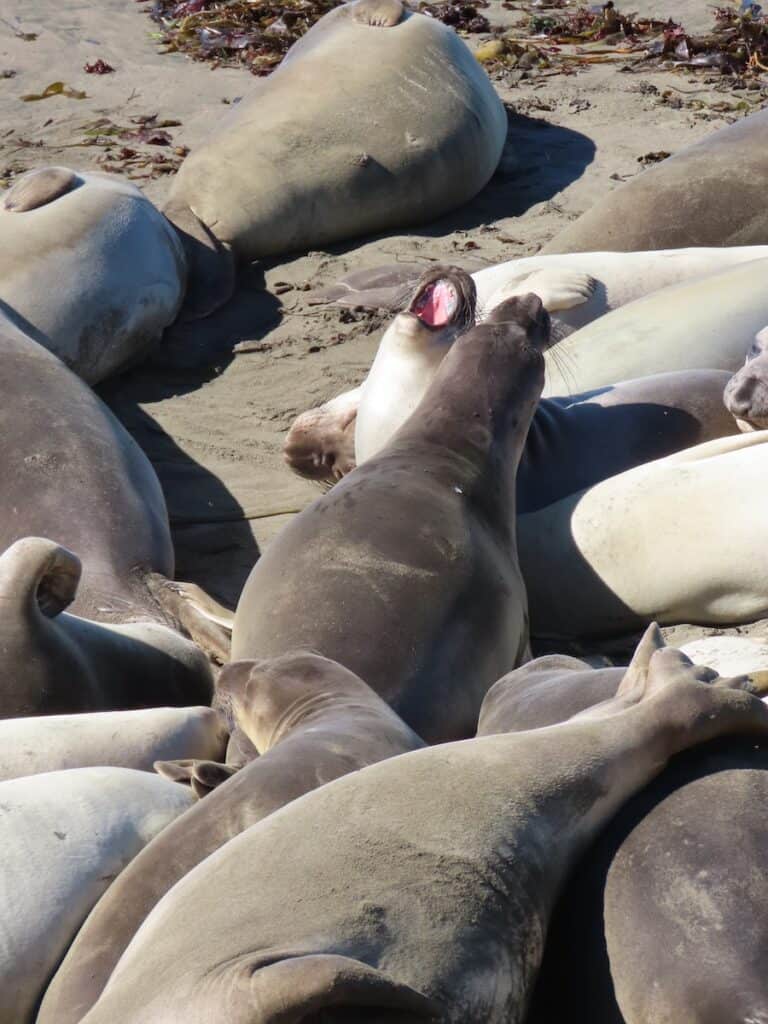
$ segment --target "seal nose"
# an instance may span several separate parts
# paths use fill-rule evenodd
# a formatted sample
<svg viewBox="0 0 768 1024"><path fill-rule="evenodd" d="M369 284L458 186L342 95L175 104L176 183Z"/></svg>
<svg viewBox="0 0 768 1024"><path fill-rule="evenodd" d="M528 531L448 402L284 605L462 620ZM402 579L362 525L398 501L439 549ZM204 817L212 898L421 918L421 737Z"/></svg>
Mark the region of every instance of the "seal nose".
<svg viewBox="0 0 768 1024"><path fill-rule="evenodd" d="M493 310L488 318L490 322L500 323L514 321L527 331L529 343L540 348L549 346L551 323L549 315L539 296L534 293L528 293L523 295L511 297L503 302Z"/></svg>
<svg viewBox="0 0 768 1024"><path fill-rule="evenodd" d="M764 380L751 371L748 364L744 369L732 377L726 386L724 393L724 402L726 407L733 416L760 425L768 425L768 386Z"/></svg>

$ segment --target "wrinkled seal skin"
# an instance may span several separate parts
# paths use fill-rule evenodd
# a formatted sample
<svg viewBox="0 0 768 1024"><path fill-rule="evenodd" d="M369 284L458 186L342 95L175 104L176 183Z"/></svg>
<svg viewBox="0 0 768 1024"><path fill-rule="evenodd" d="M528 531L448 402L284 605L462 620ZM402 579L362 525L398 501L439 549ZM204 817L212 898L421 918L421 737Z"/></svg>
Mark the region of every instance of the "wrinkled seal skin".
<svg viewBox="0 0 768 1024"><path fill-rule="evenodd" d="M518 567L515 534L515 472L542 383L544 346L549 332L548 316L534 295L503 303L490 320L463 335L443 361L420 405L387 446L289 523L258 562L244 588L235 617L232 651L234 659L273 657L295 649L312 649L341 663L361 677L426 741L435 742L472 735L482 697L495 679L528 657L526 598Z"/></svg>
<svg viewBox="0 0 768 1024"><path fill-rule="evenodd" d="M552 638L606 636L638 629L649 622L730 625L751 622L768 614L768 561L763 546L754 542L761 528L768 469L768 432L760 431L711 441L629 470L531 513L517 517L520 558L527 589L533 635Z"/></svg>
<svg viewBox="0 0 768 1024"><path fill-rule="evenodd" d="M0 590L6 611L0 622L0 634L6 666L5 683L0 689L0 717L105 710L167 704L205 704L210 702L211 678L206 660L194 645L174 632L148 589L145 579L153 572L172 578L174 559L164 498L152 467L137 445L93 392L49 352L5 324L0 324L0 430L6 440L2 455L2 514L0 527ZM72 552L82 553L83 566ZM73 614L60 614L69 605Z"/></svg>
<svg viewBox="0 0 768 1024"><path fill-rule="evenodd" d="M603 250L626 251L698 246L762 245L768 243L768 213L765 209L764 197L768 183L768 112L762 111L715 132L617 187L552 239L540 252L550 254Z"/></svg>
<svg viewBox="0 0 768 1024"><path fill-rule="evenodd" d="M178 236L163 216L135 186L111 175L70 171L60 166L29 172L0 197L0 310L27 334L60 358L76 373L91 385L139 360L175 318L181 305L186 281L186 261Z"/></svg>
<svg viewBox="0 0 768 1024"><path fill-rule="evenodd" d="M199 863L238 834L315 787L376 762L424 746L421 741L359 678L339 665L313 654L291 654L270 662L236 662L224 669L217 686L218 697L234 701L235 721L254 740L261 756L215 789L156 838L115 881L84 924L47 991L36 1024L77 1024L98 999L113 969L141 923L165 893ZM216 767L204 763L197 771Z"/></svg>
<svg viewBox="0 0 768 1024"><path fill-rule="evenodd" d="M724 393L724 401L727 408L735 418L741 430L745 432L765 429L768 425L768 327L759 331L746 354L745 365L733 375L726 386Z"/></svg>
<svg viewBox="0 0 768 1024"><path fill-rule="evenodd" d="M547 1024L564 1019L579 1024L722 1024L727 1021L761 1021L766 1013L765 965L768 954L768 882L761 866L768 855L768 839L761 814L755 812L768 801L768 743L734 738L716 741L676 757L656 780L624 807L587 852L571 878L556 911L528 1024ZM588 707L606 698L622 669L593 670L575 659L540 658L511 674L490 690L481 714L478 735L554 725L569 718L575 706Z"/></svg>
<svg viewBox="0 0 768 1024"><path fill-rule="evenodd" d="M487 183L498 164L508 129L505 111L487 76L461 38L439 21L404 9L398 0L359 0L328 12L288 53L274 74L259 82L209 140L187 157L174 180L165 213L178 229L190 259L191 280L186 312L203 316L228 298L234 282L225 257L229 249L240 262L321 246L368 233L432 220L469 200Z"/></svg>
<svg viewBox="0 0 768 1024"><path fill-rule="evenodd" d="M768 260L764 258L734 266L720 272L670 286L632 302L600 318L561 341L548 355L545 395L568 395L655 373L708 368L736 372L742 365L755 336L768 322L768 301L765 290Z"/></svg>
<svg viewBox="0 0 768 1024"><path fill-rule="evenodd" d="M761 701L738 689L698 682L698 673L679 652L640 650L613 700L553 729L475 739L404 754L321 787L238 836L185 877L154 910L119 963L105 992L82 1024L219 1024L275 1024L293 1021L468 1024L521 1024L538 969L552 907L571 864L625 801L660 772L669 757L690 746L733 731L765 736L768 711Z"/></svg>
<svg viewBox="0 0 768 1024"><path fill-rule="evenodd" d="M3 868L0 874L0 908L2 915L2 943L0 947L0 981L4 990L0 1005L0 1024L35 1024L37 1006L49 979L89 911L119 872L155 835L189 806L191 798L184 790L150 773L123 768L90 767L37 775L0 782L0 840L3 852Z"/></svg>

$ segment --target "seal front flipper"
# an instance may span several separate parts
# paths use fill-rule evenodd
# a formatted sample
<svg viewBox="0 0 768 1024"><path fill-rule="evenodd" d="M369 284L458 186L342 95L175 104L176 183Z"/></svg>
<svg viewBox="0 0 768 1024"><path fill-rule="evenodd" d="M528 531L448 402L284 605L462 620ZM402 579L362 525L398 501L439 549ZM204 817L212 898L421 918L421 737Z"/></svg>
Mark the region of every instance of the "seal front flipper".
<svg viewBox="0 0 768 1024"><path fill-rule="evenodd" d="M75 172L63 167L49 167L30 172L21 177L4 195L2 205L4 210L17 213L30 211L48 204L82 184L82 180Z"/></svg>
<svg viewBox="0 0 768 1024"><path fill-rule="evenodd" d="M185 321L199 319L209 315L229 300L234 292L236 280L236 272L234 256L230 247L218 239L184 202L175 202L171 199L162 212L175 229L183 247L187 263L187 288L179 319Z"/></svg>
<svg viewBox="0 0 768 1024"><path fill-rule="evenodd" d="M487 309L493 309L507 298L531 292L538 295L548 312L570 309L588 302L596 290L598 282L590 274L559 267L537 271L523 278L507 282L494 292L487 304Z"/></svg>
<svg viewBox="0 0 768 1024"><path fill-rule="evenodd" d="M363 24L378 27L394 27L401 21L404 13L404 5L398 0L356 0L350 7L353 19Z"/></svg>
<svg viewBox="0 0 768 1024"><path fill-rule="evenodd" d="M170 781L189 786L196 797L201 799L221 784L226 781L240 769L235 766L209 760L187 759L155 761L153 765L155 771L160 775Z"/></svg>

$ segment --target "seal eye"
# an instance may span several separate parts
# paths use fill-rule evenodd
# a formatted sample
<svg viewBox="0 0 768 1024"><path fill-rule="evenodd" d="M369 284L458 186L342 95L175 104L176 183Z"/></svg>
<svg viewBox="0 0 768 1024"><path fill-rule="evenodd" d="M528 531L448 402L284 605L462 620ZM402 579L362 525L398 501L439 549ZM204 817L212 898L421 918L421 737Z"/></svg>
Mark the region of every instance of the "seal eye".
<svg viewBox="0 0 768 1024"><path fill-rule="evenodd" d="M457 311L459 303L456 288L448 279L440 279L429 284L416 296L409 311L430 327L445 327L451 322Z"/></svg>

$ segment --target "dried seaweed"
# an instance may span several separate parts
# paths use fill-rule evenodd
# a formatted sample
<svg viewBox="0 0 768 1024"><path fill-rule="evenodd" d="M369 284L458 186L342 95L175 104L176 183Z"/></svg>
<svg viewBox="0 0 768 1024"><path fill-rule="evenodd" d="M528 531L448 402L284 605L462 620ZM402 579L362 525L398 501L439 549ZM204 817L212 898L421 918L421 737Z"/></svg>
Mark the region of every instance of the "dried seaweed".
<svg viewBox="0 0 768 1024"><path fill-rule="evenodd" d="M324 15L339 5L343 0L196 0L152 0L150 16L159 26L158 40L165 52L182 52L194 59L209 62L214 66L244 66L254 75L267 76L280 62L289 48ZM417 4L420 11L461 31L488 32L491 26L478 9L488 7L488 0L475 0L471 3L452 0L432 3L424 2Z"/></svg>
<svg viewBox="0 0 768 1024"><path fill-rule="evenodd" d="M83 70L87 73L92 74L105 74L112 73L116 70L101 58L98 58L97 60L91 63L86 63Z"/></svg>
<svg viewBox="0 0 768 1024"><path fill-rule="evenodd" d="M176 144L167 129L181 126L178 120L159 120L157 113L130 118L130 125L120 125L104 117L80 126L84 136L80 142L72 144L73 148L80 147L96 147L104 149L96 161L103 170L122 174L132 179L145 179L176 172L188 151L187 147ZM142 149L142 146L157 147L161 151Z"/></svg>
<svg viewBox="0 0 768 1024"><path fill-rule="evenodd" d="M59 81L49 84L41 93L35 94L25 94L20 97L23 102L32 102L44 100L56 96L63 96L68 98L80 100L84 99L87 95L84 91L76 90L68 86L64 82Z"/></svg>

